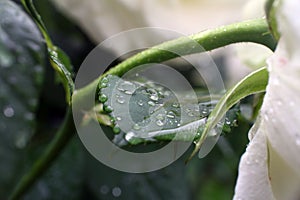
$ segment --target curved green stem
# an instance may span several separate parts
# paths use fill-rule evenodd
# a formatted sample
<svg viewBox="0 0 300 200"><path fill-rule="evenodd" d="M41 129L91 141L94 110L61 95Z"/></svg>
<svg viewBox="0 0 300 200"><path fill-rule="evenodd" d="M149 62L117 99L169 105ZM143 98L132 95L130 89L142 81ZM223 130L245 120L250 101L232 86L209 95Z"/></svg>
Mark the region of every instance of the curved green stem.
<svg viewBox="0 0 300 200"><path fill-rule="evenodd" d="M101 77L109 74L121 76L122 75L131 69L140 65L148 63L159 63L165 61L184 55L186 55L208 51L221 47L235 43L244 42L251 42L261 44L267 47L273 51L275 50L277 44L270 32L266 19L254 19L256 20L251 20L223 26L215 29L204 31L188 37L196 42L204 48L192 48L191 40L189 40L185 37L169 41L153 47L135 55L114 67L97 79L82 89L77 90L75 95L80 99L94 91ZM173 53L174 51L180 53Z"/></svg>
<svg viewBox="0 0 300 200"><path fill-rule="evenodd" d="M34 183L42 174L45 171L51 166L50 163L54 161L61 152L75 132L75 128L73 120L71 107L69 107L67 112L63 123L56 134L53 140L46 150L45 152L40 159L36 161L32 168L28 173L24 175L16 186L11 195L9 199L11 200L15 200L20 198Z"/></svg>

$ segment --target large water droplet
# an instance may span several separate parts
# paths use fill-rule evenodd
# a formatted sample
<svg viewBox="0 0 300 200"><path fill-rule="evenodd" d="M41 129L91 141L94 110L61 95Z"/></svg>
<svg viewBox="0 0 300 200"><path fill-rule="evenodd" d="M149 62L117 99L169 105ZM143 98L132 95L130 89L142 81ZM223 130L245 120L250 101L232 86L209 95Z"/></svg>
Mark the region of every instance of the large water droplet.
<svg viewBox="0 0 300 200"><path fill-rule="evenodd" d="M135 137L135 134L132 132L128 132L125 136L125 140L129 142Z"/></svg>
<svg viewBox="0 0 300 200"><path fill-rule="evenodd" d="M104 107L104 111L108 113L112 112L113 110L114 109L110 106L105 105Z"/></svg>
<svg viewBox="0 0 300 200"><path fill-rule="evenodd" d="M122 190L118 187L114 187L112 190L112 194L114 197L118 197L121 196L122 192Z"/></svg>
<svg viewBox="0 0 300 200"><path fill-rule="evenodd" d="M119 126L117 125L113 127L113 132L116 134L120 133L121 130Z"/></svg>
<svg viewBox="0 0 300 200"><path fill-rule="evenodd" d="M9 118L13 117L15 113L14 109L10 106L6 106L5 108L4 106L3 112L4 116L8 117Z"/></svg>
<svg viewBox="0 0 300 200"><path fill-rule="evenodd" d="M105 103L108 99L108 98L105 94L101 94L99 98L99 100L101 103Z"/></svg>

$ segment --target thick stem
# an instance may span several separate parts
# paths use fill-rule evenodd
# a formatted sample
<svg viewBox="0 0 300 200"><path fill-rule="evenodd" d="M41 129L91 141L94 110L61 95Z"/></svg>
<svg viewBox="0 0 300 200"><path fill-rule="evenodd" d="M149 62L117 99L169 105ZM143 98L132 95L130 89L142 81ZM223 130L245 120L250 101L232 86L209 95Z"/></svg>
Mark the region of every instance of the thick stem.
<svg viewBox="0 0 300 200"><path fill-rule="evenodd" d="M51 165L51 164L57 157L59 155L70 139L75 133L75 128L72 115L72 111L70 107L69 107L65 117L65 119L63 123L56 134L53 140L46 150L45 152L40 159L36 161L32 168L28 173L24 175L14 189L12 194L9 199L11 200L15 200L20 198L35 182Z"/></svg>
<svg viewBox="0 0 300 200"><path fill-rule="evenodd" d="M100 79L107 74L118 75L119 77L131 69L140 65L148 63L159 63L165 61L184 55L204 52L235 43L246 42L251 42L261 44L274 51L277 43L271 35L266 19L257 19L253 20L223 26L215 29L204 31L188 37L198 43L203 48L192 48L193 43L185 37L169 41L153 47L135 55L114 67L97 79L82 89L77 90L75 95L77 100L81 99L88 94L94 92Z"/></svg>

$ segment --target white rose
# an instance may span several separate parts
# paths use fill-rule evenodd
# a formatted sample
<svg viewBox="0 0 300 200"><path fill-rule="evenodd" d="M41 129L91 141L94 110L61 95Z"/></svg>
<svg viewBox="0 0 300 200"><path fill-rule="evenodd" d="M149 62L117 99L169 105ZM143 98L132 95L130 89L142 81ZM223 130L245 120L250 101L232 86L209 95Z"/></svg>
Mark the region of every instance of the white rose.
<svg viewBox="0 0 300 200"><path fill-rule="evenodd" d="M277 18L281 37L275 54L268 60L269 77L269 82L259 118L249 133L250 142L245 153L242 157L240 162L238 179L235 190L235 195L234 199L277 199L291 200L300 198L300 130L298 126L300 122L300 53L298 45L300 44L300 1L296 0L282 0L279 8L277 11Z"/></svg>

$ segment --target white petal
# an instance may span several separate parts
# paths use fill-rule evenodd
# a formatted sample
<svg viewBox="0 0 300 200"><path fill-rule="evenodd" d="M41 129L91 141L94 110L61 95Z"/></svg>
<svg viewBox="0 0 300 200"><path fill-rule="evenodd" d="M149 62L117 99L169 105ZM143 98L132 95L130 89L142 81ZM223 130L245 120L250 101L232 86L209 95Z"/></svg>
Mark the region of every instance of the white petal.
<svg viewBox="0 0 300 200"><path fill-rule="evenodd" d="M282 36L276 51L269 61L269 65L270 77L267 91L262 108L262 114L266 122L267 136L273 148L298 174L300 177L300 158L299 154L300 150L300 131L299 127L300 123L300 53L299 49L300 39L300 24L299 20L300 16L300 1L292 0L282 1L282 7L280 7L278 19Z"/></svg>
<svg viewBox="0 0 300 200"><path fill-rule="evenodd" d="M295 62L287 57L284 50L284 44L280 43L278 49L270 61L270 65L271 67L269 83L262 108L262 115L265 120L267 136L270 143L274 149L298 174L300 177L300 158L299 154L300 150L300 128L299 130L300 121L300 62Z"/></svg>
<svg viewBox="0 0 300 200"><path fill-rule="evenodd" d="M268 166L267 164L268 160L268 156L267 143L265 132L265 126L262 120L258 120L252 128L249 134L250 137L253 136L250 143L240 161L238 178L235 190L234 200L260 200L262 199L267 200L274 199L269 178Z"/></svg>

